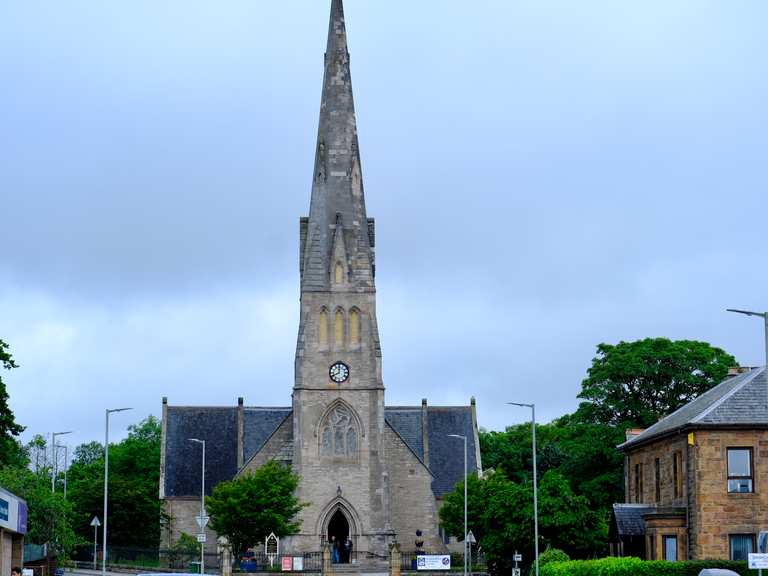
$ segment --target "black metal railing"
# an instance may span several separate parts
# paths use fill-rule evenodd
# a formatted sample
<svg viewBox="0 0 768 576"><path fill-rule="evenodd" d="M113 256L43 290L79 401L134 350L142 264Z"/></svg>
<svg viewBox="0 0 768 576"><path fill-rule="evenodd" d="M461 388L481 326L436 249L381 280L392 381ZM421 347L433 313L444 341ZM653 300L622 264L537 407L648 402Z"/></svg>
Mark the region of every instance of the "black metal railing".
<svg viewBox="0 0 768 576"><path fill-rule="evenodd" d="M276 572L286 571L297 572L311 572L318 573L322 571L322 552L318 552L290 555L269 555L262 552L249 552L233 560L233 571L243 573Z"/></svg>
<svg viewBox="0 0 768 576"><path fill-rule="evenodd" d="M167 570L194 573L200 571L200 552L189 550L150 548L124 547L109 547L106 565L114 567L131 568L146 570ZM92 546L82 546L77 548L72 555L72 559L79 568L92 568L94 564L94 550ZM206 552L204 558L206 571L210 569L218 569L220 562L219 554ZM95 561L97 568L101 566L102 560L102 552L99 548Z"/></svg>
<svg viewBox="0 0 768 576"><path fill-rule="evenodd" d="M401 571L415 571L419 570L419 564L418 560L419 556L432 555L444 555L441 553L428 553L421 551L401 552ZM487 566L484 554L474 554L471 560L472 566L471 572L475 574L487 572ZM452 553L450 556L450 571L455 571L459 572L463 571L464 559L461 553Z"/></svg>

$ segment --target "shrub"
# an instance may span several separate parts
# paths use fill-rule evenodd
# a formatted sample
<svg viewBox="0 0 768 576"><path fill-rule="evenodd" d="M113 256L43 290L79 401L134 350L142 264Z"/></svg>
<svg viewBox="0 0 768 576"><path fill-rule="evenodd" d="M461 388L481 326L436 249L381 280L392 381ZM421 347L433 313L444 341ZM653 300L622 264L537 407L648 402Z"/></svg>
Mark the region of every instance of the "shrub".
<svg viewBox="0 0 768 576"><path fill-rule="evenodd" d="M605 558L596 560L557 562L550 562L541 566L540 571L541 576L697 576L703 568L722 568L732 570L744 576L751 576L746 563L719 560L707 561L668 562L664 561L644 561L637 558Z"/></svg>
<svg viewBox="0 0 768 576"><path fill-rule="evenodd" d="M571 560L568 554L561 550L556 548L547 548L539 557L539 564L540 570L544 565L556 562L567 562ZM529 575L535 575L535 563L532 563L529 571Z"/></svg>

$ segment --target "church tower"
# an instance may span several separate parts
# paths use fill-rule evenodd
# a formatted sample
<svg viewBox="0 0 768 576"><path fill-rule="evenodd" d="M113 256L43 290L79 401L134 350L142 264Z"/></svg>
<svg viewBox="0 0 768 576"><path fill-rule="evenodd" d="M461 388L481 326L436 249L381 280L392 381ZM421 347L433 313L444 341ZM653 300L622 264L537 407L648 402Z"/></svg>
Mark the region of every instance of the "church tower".
<svg viewBox="0 0 768 576"><path fill-rule="evenodd" d="M309 217L300 221L301 314L296 355L293 400L293 466L302 479L297 496L309 506L301 512L301 533L291 538L291 549L314 551L324 539L350 537L357 551L384 552L391 533L388 478L384 450L385 420L380 345L376 317L375 282L375 226L366 213L346 32L342 0L332 0Z"/></svg>

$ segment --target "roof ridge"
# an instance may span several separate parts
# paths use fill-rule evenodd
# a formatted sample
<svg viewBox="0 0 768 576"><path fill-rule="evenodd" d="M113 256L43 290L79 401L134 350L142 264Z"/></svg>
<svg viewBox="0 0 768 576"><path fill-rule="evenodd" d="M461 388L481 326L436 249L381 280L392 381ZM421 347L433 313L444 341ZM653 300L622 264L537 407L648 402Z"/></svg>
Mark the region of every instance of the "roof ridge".
<svg viewBox="0 0 768 576"><path fill-rule="evenodd" d="M765 368L753 370L744 375L742 382L736 385L728 392L693 418L688 421L691 423L696 423L700 421L722 405L726 401L731 398L734 394L744 388L748 384L750 383L765 370ZM722 383L728 382L727 380Z"/></svg>

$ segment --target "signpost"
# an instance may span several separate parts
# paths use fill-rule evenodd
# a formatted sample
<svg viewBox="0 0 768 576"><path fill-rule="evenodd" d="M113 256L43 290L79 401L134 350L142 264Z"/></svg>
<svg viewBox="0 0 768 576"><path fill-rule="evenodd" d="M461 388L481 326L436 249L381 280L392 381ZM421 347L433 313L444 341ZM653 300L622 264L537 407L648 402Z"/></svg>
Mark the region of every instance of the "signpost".
<svg viewBox="0 0 768 576"><path fill-rule="evenodd" d="M468 555L468 572L471 576L472 572L472 545L477 543L476 539L472 531L470 530L467 535Z"/></svg>
<svg viewBox="0 0 768 576"><path fill-rule="evenodd" d="M279 556L279 538L274 535L276 534L272 533L265 539L265 551L266 555L269 559L270 563L270 567L273 567L275 559Z"/></svg>
<svg viewBox="0 0 768 576"><path fill-rule="evenodd" d="M768 569L768 554L764 553L750 553L748 556L748 560L749 568L755 570L759 570Z"/></svg>
<svg viewBox="0 0 768 576"><path fill-rule="evenodd" d="M519 567L518 566L518 562L522 562L523 556L516 551L515 552L513 556L514 566L514 567L512 571L512 576L519 576L521 575L521 571Z"/></svg>
<svg viewBox="0 0 768 576"><path fill-rule="evenodd" d="M98 532L98 528L101 524L100 519L95 515L90 524L90 525L94 527L94 544L93 565L93 569L96 570L97 568L97 554Z"/></svg>

